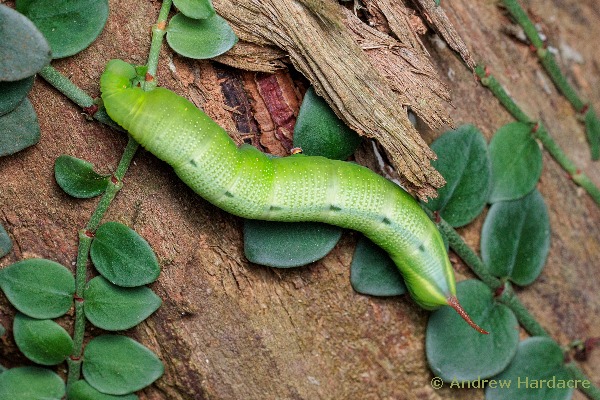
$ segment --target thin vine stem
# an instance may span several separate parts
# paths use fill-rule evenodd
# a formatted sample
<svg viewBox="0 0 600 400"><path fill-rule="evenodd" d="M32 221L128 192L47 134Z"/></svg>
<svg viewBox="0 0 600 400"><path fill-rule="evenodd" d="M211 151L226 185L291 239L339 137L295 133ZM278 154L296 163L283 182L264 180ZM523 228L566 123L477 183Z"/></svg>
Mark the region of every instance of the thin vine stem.
<svg viewBox="0 0 600 400"><path fill-rule="evenodd" d="M159 54L166 31L167 20L172 4L172 0L164 0L161 7L157 21L152 30L152 39L148 59L147 68L148 66L147 75L147 79L144 88L146 90L150 90L157 86L156 77Z"/></svg>
<svg viewBox="0 0 600 400"><path fill-rule="evenodd" d="M129 137L127 145L119 163L115 173L109 181L107 188L85 228L79 232L79 244L76 264L75 283L76 290L74 298L75 304L75 318L73 338L74 348L73 352L68 360L69 369L67 383L69 385L77 381L80 377L83 347L83 343L85 331L85 318L83 306L83 299L85 287L87 280L87 266L91 244L95 232L108 208L122 186L122 180L132 160L139 145L135 140Z"/></svg>
<svg viewBox="0 0 600 400"><path fill-rule="evenodd" d="M555 160L569 175L572 180L586 191L599 206L600 204L600 190L587 175L580 170L569 158L549 134L545 127L540 123L535 121L525 114L488 70L479 65L474 70L482 85L488 88L505 108L517 121L532 125L532 133L535 138L539 140L542 145Z"/></svg>
<svg viewBox="0 0 600 400"><path fill-rule="evenodd" d="M539 336L550 337L550 335L535 318L518 298L512 286L509 282L505 282L504 286L503 286L501 295L497 297L498 300L510 308L516 316L518 321L531 336Z"/></svg>
<svg viewBox="0 0 600 400"><path fill-rule="evenodd" d="M94 105L94 99L91 97L84 91L74 84L65 76L53 67L50 65L46 65L38 74L41 76L56 89L62 93L72 101L82 108L87 108Z"/></svg>
<svg viewBox="0 0 600 400"><path fill-rule="evenodd" d="M589 379L583 372L573 361L565 365L575 380L590 382L590 385L578 385L577 389L582 392L589 398L593 400L600 400L600 388L591 383Z"/></svg>
<svg viewBox="0 0 600 400"><path fill-rule="evenodd" d="M561 92L573 106L577 112L581 112L585 106L585 102L580 98L574 88L570 85L558 66L552 53L547 50L545 42L540 36L537 29L525 11L521 6L517 0L503 0L503 4L506 9L523 29L525 34L536 51L541 63L544 67L554 83Z"/></svg>
<svg viewBox="0 0 600 400"><path fill-rule="evenodd" d="M56 89L84 110L84 113L91 116L98 121L114 129L122 130L106 113L104 107L86 93L60 72L50 65L46 65L38 74Z"/></svg>
<svg viewBox="0 0 600 400"><path fill-rule="evenodd" d="M102 217L121 186L120 180L113 176L109 182L107 188L85 228L79 231L79 241L77 255L75 277L75 293L74 297L75 319L73 333L73 352L67 360L68 369L67 380L67 387L80 378L85 327L85 318L83 306L83 294L87 280L87 265L92 238L94 233L97 228ZM52 66L48 65L42 69L39 74L50 84L72 101L85 110L89 110L96 104L95 100ZM96 112L93 117L106 125L120 129L105 113ZM129 157L129 163L133 155L130 150L123 155ZM119 165L124 164L122 159Z"/></svg>
<svg viewBox="0 0 600 400"><path fill-rule="evenodd" d="M428 214L429 218L433 220L437 225L439 229L446 237L450 246L454 251L470 268L476 276L493 290L496 290L502 287L502 282L497 278L489 273L488 269L483 262L478 256L464 241L458 232L446 221L437 214L435 214L425 206L422 206L423 210Z"/></svg>
<svg viewBox="0 0 600 400"><path fill-rule="evenodd" d="M79 232L79 242L77 256L75 278L75 319L73 337L74 349L71 355L67 360L68 369L67 378L67 387L80 379L84 337L85 333L85 318L83 304L83 295L87 281L89 253L93 237L111 203L121 188L123 179L139 146L139 144L129 135L127 145L115 172L109 181L106 189L84 229ZM49 64L39 73L44 79L71 100L100 122L121 131L123 130L109 118L102 106L95 110L98 102L91 97ZM148 72L146 90L150 90L157 86L155 77L161 45L164 38L167 18L172 4L172 0L164 0L158 17L158 21L153 30L153 35L149 52L147 67Z"/></svg>
<svg viewBox="0 0 600 400"><path fill-rule="evenodd" d="M524 123L532 123L535 122L526 115L522 110L513 100L497 80L490 72L487 68L481 65L477 65L474 70L474 71L480 82L483 86L488 88L511 115L518 121Z"/></svg>
<svg viewBox="0 0 600 400"><path fill-rule="evenodd" d="M548 49L546 44L539 34L534 24L517 0L503 0L503 4L506 9L523 29L532 46L541 64L544 68L556 87L571 104L575 110L583 116L585 121L587 135L591 151L592 159L596 160L600 158L600 122L592 107L579 96L577 92L569 82L559 67L555 57Z"/></svg>
<svg viewBox="0 0 600 400"><path fill-rule="evenodd" d="M543 125L539 124L533 133L535 138L539 140L551 156L562 166L564 170L568 172L572 180L586 191L599 206L600 204L600 188L594 184L588 176L575 166L575 165L566 155L558 145L551 137Z"/></svg>

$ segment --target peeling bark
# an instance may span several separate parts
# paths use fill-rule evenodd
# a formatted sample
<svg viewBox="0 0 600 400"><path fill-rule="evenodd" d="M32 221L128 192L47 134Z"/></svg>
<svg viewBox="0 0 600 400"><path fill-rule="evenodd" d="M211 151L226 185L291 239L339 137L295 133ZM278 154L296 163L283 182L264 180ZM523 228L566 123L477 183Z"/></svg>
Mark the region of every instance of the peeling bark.
<svg viewBox="0 0 600 400"><path fill-rule="evenodd" d="M473 58L467 46L462 38L458 33L448 18L443 7L436 5L434 0L413 0L427 20L436 31L453 50L457 52L468 67L472 70L474 69L477 63Z"/></svg>

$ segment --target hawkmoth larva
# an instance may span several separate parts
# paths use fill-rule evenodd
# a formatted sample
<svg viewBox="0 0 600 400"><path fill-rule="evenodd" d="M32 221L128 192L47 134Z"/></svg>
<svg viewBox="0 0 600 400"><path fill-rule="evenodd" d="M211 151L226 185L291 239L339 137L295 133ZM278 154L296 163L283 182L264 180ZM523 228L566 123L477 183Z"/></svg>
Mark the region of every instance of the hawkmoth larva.
<svg viewBox="0 0 600 400"><path fill-rule="evenodd" d="M469 324L482 333L487 333L470 320L457 301L454 275L440 233L414 199L397 185L366 168L352 163L299 154L281 158L270 158L253 147L245 145L238 148L223 129L189 101L166 89L159 88L146 92L131 84L137 73L133 66L120 60L111 60L101 78L102 100L110 117L130 133L139 143L156 156L170 164L181 179L201 196L225 211L245 218L280 221L316 221L360 231L389 253L401 272L411 295L418 304L427 309L434 309L446 305L453 307Z"/></svg>

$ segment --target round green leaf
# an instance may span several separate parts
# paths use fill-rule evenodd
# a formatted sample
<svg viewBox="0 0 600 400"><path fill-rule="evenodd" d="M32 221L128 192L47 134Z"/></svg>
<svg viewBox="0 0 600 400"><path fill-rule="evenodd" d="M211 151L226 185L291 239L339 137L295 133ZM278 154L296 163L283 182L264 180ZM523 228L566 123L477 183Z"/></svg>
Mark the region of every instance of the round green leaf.
<svg viewBox="0 0 600 400"><path fill-rule="evenodd" d="M302 149L303 154L323 156L332 159L344 160L354 153L361 141L361 137L355 132L346 126L337 116L329 106L326 101L317 95L311 86L305 95L301 106L294 129L293 145Z"/></svg>
<svg viewBox="0 0 600 400"><path fill-rule="evenodd" d="M524 196L533 190L539 179L542 171L542 153L537 143L531 134L531 127L525 123L515 122L501 127L492 138L489 147L492 175L492 187L489 199L490 203L505 200L513 200Z"/></svg>
<svg viewBox="0 0 600 400"><path fill-rule="evenodd" d="M483 226L481 236L481 251L482 259L494 276L502 279L507 278L519 285L523 286L531 284L540 274L545 264L550 248L550 226L548 213L542 195L535 190L519 200L498 202L491 206Z"/></svg>
<svg viewBox="0 0 600 400"><path fill-rule="evenodd" d="M180 12L186 16L190 18L197 19L205 19L210 17L214 15L215 11L212 4L210 0L174 0L173 2Z"/></svg>
<svg viewBox="0 0 600 400"><path fill-rule="evenodd" d="M244 220L244 250L246 258L251 262L258 264L272 267L283 268L297 267L309 264L322 258L330 252L337 243L341 237L342 229L337 227L320 223L308 222L301 222L297 223L250 220Z"/></svg>
<svg viewBox="0 0 600 400"><path fill-rule="evenodd" d="M33 318L43 319L59 317L66 313L71 307L75 290L75 282L72 273L62 265L46 259L27 259L13 264L0 271L0 286L9 300L19 311Z"/></svg>
<svg viewBox="0 0 600 400"><path fill-rule="evenodd" d="M356 247L351 265L350 279L353 289L359 293L376 296L394 296L406 293L407 289L403 279L397 267L386 252L364 236L359 239Z"/></svg>
<svg viewBox="0 0 600 400"><path fill-rule="evenodd" d="M457 284L457 296L462 306L475 322L488 331L488 335L481 334L472 328L450 307L443 307L434 312L429 318L426 334L426 353L429 365L434 375L448 382L455 381L466 381L493 376L503 370L513 358L518 345L519 333L517 320L511 310L504 305L495 303L491 290L482 282L475 280L467 280Z"/></svg>
<svg viewBox="0 0 600 400"><path fill-rule="evenodd" d="M122 224L115 222L107 222L99 227L92 242L90 252L91 259L99 273L115 285L126 287L132 287L146 285L156 280L160 272L158 261L149 244L138 234L133 230Z"/></svg>
<svg viewBox="0 0 600 400"><path fill-rule="evenodd" d="M7 370L0 375L0 399L21 400L43 399L44 400L61 400L65 393L65 385L61 378L55 373L46 368L34 367L20 367Z"/></svg>
<svg viewBox="0 0 600 400"><path fill-rule="evenodd" d="M490 164L486 143L480 131L472 125L463 125L456 130L452 130L445 133L434 142L431 147L439 158L431 163L446 180L446 185L438 190L438 197L430 200L426 205L430 210L439 212L441 217L454 227L459 227L467 224L481 213L488 199L490 184Z"/></svg>
<svg viewBox="0 0 600 400"><path fill-rule="evenodd" d="M4 227L0 223L0 258L5 256L5 255L9 253L12 248L12 241L9 236Z"/></svg>
<svg viewBox="0 0 600 400"><path fill-rule="evenodd" d="M189 18L179 12L171 19L167 28L166 38L169 45L172 49L183 56L195 59L206 59L214 57L224 53L233 47L239 40L227 22L217 14L215 14L208 18L200 20Z"/></svg>
<svg viewBox="0 0 600 400"><path fill-rule="evenodd" d="M73 55L85 49L98 37L105 25L108 17L108 0L56 0L52 1L42 0L16 0L16 9L31 19L48 41L52 50L52 58L57 59Z"/></svg>
<svg viewBox="0 0 600 400"><path fill-rule="evenodd" d="M136 400L139 398L135 394L131 394L122 396L118 396L106 394L102 393L95 389L91 386L84 380L80 380L70 385L68 390L67 397L68 400Z"/></svg>
<svg viewBox="0 0 600 400"><path fill-rule="evenodd" d="M123 330L128 329L138 324L149 316L161 306L161 299L150 289L146 287L123 288L112 284L102 277L96 277L89 281L84 293L84 308L86 317L93 325L106 330Z"/></svg>
<svg viewBox="0 0 600 400"><path fill-rule="evenodd" d="M564 365L564 356L561 349L552 339L543 337L532 337L520 342L516 355L508 367L501 373L492 379L498 383L492 387L488 385L485 392L485 400L511 400L516 399L539 400L567 400L571 398L573 391L573 385L578 382L580 388L583 382L575 380Z"/></svg>
<svg viewBox="0 0 600 400"><path fill-rule="evenodd" d="M32 76L49 63L51 58L50 47L42 34L29 19L18 12L4 5L0 4L0 47L0 81L18 81Z"/></svg>
<svg viewBox="0 0 600 400"><path fill-rule="evenodd" d="M0 117L0 156L13 154L37 143L40 138L40 129L36 113L28 99L24 99L14 110Z"/></svg>
<svg viewBox="0 0 600 400"><path fill-rule="evenodd" d="M15 109L25 97L32 87L34 82L34 76L11 82L0 82L0 116L1 116Z"/></svg>
<svg viewBox="0 0 600 400"><path fill-rule="evenodd" d="M60 155L55 162L55 179L59 186L68 194L77 198L89 198L97 196L103 193L106 189L109 177L109 175L101 175L95 172L93 164L77 158L66 155Z"/></svg>
<svg viewBox="0 0 600 400"><path fill-rule="evenodd" d="M164 371L163 364L153 352L139 343L125 336L104 335L92 339L85 348L82 371L87 382L94 388L103 393L117 395L128 394L148 386L162 375Z"/></svg>
<svg viewBox="0 0 600 400"><path fill-rule="evenodd" d="M31 318L19 312L15 317L13 325L13 334L18 348L26 357L35 362L42 365L55 365L64 361L73 352L73 342L70 336L62 327L52 320L46 319L43 320Z"/></svg>

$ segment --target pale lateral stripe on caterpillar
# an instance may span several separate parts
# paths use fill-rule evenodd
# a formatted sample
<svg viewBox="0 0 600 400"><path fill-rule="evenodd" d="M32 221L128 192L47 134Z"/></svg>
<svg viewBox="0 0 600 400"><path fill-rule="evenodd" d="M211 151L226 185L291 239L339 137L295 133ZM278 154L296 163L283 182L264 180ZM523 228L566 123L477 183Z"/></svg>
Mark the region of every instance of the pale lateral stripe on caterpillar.
<svg viewBox="0 0 600 400"><path fill-rule="evenodd" d="M136 75L134 67L120 60L110 60L101 78L102 99L107 112L111 118L125 129L146 149L172 166L179 177L198 194L223 210L242 217L254 219L295 222L300 221L316 221L360 231L389 253L401 272L411 295L418 304L427 309L448 305L456 309L463 318L482 333L487 333L471 321L457 303L454 275L441 237L437 229L413 198L398 186L368 169L352 163L299 154L281 158L270 158L253 147L245 145L238 148L224 130L189 101L162 87L146 92L131 84Z"/></svg>

